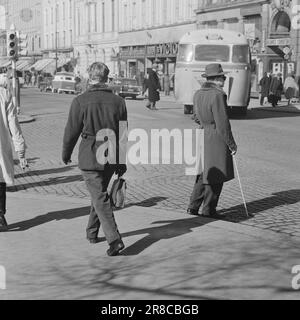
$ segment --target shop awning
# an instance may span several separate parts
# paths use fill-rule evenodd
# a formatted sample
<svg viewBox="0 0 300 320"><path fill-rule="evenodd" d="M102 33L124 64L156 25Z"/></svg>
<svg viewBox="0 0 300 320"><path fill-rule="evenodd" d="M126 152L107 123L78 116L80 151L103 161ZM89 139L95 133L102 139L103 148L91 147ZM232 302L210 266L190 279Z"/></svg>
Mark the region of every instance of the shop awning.
<svg viewBox="0 0 300 320"><path fill-rule="evenodd" d="M42 71L47 68L50 64L55 62L55 60L53 59L43 59L38 61L30 67L30 69L34 68L37 71Z"/></svg>
<svg viewBox="0 0 300 320"><path fill-rule="evenodd" d="M26 60L19 60L17 63L17 70L21 71L28 70L32 64L30 61Z"/></svg>
<svg viewBox="0 0 300 320"><path fill-rule="evenodd" d="M66 58L68 59L64 59L58 60L58 68L62 67L67 64L71 61L71 58Z"/></svg>

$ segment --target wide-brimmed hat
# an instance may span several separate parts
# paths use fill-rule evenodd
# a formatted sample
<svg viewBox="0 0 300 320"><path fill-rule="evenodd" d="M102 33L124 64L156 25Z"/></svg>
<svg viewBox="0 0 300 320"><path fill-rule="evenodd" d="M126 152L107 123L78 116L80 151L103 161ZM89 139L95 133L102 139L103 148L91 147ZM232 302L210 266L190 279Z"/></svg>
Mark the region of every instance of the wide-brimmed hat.
<svg viewBox="0 0 300 320"><path fill-rule="evenodd" d="M207 78L212 77L225 76L225 74L221 65L221 64L214 63L206 66L205 74L202 75L202 77Z"/></svg>

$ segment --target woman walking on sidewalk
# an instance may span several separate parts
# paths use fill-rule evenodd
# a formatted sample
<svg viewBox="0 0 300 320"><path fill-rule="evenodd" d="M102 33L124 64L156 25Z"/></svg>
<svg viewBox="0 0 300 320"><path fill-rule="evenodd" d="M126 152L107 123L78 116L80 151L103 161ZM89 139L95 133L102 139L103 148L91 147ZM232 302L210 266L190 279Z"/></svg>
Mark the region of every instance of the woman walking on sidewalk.
<svg viewBox="0 0 300 320"><path fill-rule="evenodd" d="M11 94L10 85L8 85L8 89L1 87L7 85L6 83L2 83L0 89L0 231L8 231L8 225L5 218L6 208L6 190L7 184L12 185L14 181L14 164L12 146L12 141L20 161L20 165L23 170L28 166L25 157L25 151L26 147L24 138L21 131L17 116L17 111L12 102L12 98Z"/></svg>
<svg viewBox="0 0 300 320"><path fill-rule="evenodd" d="M161 87L159 79L157 72L158 68L158 64L153 64L152 69L148 69L148 78L146 82L145 83L145 92L148 88L148 102L146 106L148 109L153 110L157 110L156 106L156 102L161 100L160 99L160 93Z"/></svg>

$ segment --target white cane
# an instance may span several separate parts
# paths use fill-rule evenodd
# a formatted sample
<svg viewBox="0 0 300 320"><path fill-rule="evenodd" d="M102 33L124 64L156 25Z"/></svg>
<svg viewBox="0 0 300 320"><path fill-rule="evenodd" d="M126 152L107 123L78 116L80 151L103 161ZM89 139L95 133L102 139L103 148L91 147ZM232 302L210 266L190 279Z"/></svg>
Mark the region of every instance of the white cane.
<svg viewBox="0 0 300 320"><path fill-rule="evenodd" d="M238 168L236 157L237 156L233 155L234 163L236 171L238 178L240 188L243 200L246 213L246 214L248 218L253 217L252 213L251 216L248 211L247 205L244 194L241 181Z"/></svg>

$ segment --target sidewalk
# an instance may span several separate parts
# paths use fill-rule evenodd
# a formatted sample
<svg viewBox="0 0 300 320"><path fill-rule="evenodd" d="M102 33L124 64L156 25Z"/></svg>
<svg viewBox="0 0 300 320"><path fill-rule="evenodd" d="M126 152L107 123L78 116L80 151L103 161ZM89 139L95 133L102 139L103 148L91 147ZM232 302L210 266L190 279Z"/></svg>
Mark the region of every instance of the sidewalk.
<svg viewBox="0 0 300 320"><path fill-rule="evenodd" d="M107 245L104 241L96 245L90 245L85 239L85 229L89 212L89 201L55 196L39 196L21 192L17 194L8 194L8 218L12 231L0 234L0 264L7 269L7 291L0 290L0 299L97 299L101 300L160 299L175 300L196 299L299 299L299 292L293 291L291 285L293 277L291 271L294 265L300 265L299 254L300 240L272 232L243 225L197 217L190 217L180 213L152 208L130 207L116 213L116 219L127 247L120 257L110 258L106 256Z"/></svg>

